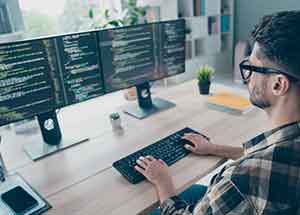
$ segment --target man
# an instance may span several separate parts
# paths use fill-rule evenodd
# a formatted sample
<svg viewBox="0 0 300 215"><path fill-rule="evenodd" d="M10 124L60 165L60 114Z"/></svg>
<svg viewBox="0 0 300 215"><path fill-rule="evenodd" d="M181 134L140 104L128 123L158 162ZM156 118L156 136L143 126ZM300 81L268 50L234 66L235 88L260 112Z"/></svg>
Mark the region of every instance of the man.
<svg viewBox="0 0 300 215"><path fill-rule="evenodd" d="M244 144L242 148L228 147L211 143L201 136L187 133L184 138L192 142L192 146L186 145L186 148L199 155L215 155L234 159L235 161L223 168L218 174L213 177L207 190L203 186L190 189L177 197L167 164L150 156L138 158L136 170L143 174L155 187L161 204L160 213L164 215L217 214L300 214L300 75L300 11L287 11L264 17L258 26L257 25L252 33L254 44L251 56L240 64L241 73L244 80L248 85L251 102L266 112L270 123L270 130L255 137ZM189 195L194 195L198 199L192 201ZM159 214L156 211L151 214Z"/></svg>

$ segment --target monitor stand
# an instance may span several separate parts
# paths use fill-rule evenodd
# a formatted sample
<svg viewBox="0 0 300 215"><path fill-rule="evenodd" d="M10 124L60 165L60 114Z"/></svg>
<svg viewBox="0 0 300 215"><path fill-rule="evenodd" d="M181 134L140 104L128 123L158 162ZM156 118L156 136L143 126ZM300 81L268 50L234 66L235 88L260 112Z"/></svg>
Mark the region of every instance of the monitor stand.
<svg viewBox="0 0 300 215"><path fill-rule="evenodd" d="M79 140L67 140L63 139L55 110L40 114L37 116L42 135L44 142L35 142L29 143L24 145L24 149L31 159L35 161L43 158L50 155L68 148L84 142L89 140L88 138Z"/></svg>
<svg viewBox="0 0 300 215"><path fill-rule="evenodd" d="M166 100L165 100L158 98L151 98L151 95L149 82L147 82L136 86L138 99L138 105L136 104L126 105L128 106L123 107L123 111L128 114L136 118L141 119L145 118L153 114L170 108L175 107L175 104Z"/></svg>

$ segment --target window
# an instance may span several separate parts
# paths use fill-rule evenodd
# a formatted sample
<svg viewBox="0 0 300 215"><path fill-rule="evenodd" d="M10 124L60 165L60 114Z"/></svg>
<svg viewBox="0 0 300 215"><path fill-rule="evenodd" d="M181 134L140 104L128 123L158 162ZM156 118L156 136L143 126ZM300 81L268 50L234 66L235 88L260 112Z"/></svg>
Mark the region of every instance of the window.
<svg viewBox="0 0 300 215"><path fill-rule="evenodd" d="M114 17L114 12L120 11L120 0L47 0L40 1L34 0L19 0L20 6L23 16L25 27L25 37L29 38L48 35L82 31L94 28L96 23L100 27L104 17L103 15L105 9L109 9ZM90 19L90 9L93 10L94 19Z"/></svg>
<svg viewBox="0 0 300 215"><path fill-rule="evenodd" d="M8 12L6 5L2 4L2 6L0 3L0 34L7 33L8 33L12 32L11 25L9 17Z"/></svg>

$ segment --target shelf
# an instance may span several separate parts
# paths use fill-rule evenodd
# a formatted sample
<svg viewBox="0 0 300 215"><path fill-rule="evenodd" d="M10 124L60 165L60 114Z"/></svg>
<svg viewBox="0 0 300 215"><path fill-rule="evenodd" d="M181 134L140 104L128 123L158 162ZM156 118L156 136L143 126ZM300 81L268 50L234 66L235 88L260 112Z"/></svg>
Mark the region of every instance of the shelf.
<svg viewBox="0 0 300 215"><path fill-rule="evenodd" d="M192 38L203 37L208 35L208 29L207 27L203 27L207 25L207 18L205 17L198 17L194 18L186 19L186 27L190 29L191 29L191 33L190 33Z"/></svg>
<svg viewBox="0 0 300 215"><path fill-rule="evenodd" d="M193 56L193 42L192 40L189 40L185 41L185 56L186 60L191 59Z"/></svg>
<svg viewBox="0 0 300 215"><path fill-rule="evenodd" d="M207 16L202 15L200 16L194 16L186 17L182 17L180 18L189 19L195 19L200 18L204 18Z"/></svg>
<svg viewBox="0 0 300 215"><path fill-rule="evenodd" d="M233 54L233 34L234 0L178 0L178 8L179 12L186 21L187 28L191 29L191 33L187 36L187 64L190 69L193 70L202 64L208 64L216 68L223 67L228 71L232 69L231 57L227 57ZM226 64L227 65L220 65L219 58L225 59L230 58Z"/></svg>
<svg viewBox="0 0 300 215"><path fill-rule="evenodd" d="M193 16L189 17L180 17L183 18L186 20L191 20L204 19L208 17L206 16Z"/></svg>
<svg viewBox="0 0 300 215"><path fill-rule="evenodd" d="M232 14L233 10L233 5L234 1L233 3L234 0L221 0L221 13L224 14Z"/></svg>
<svg viewBox="0 0 300 215"><path fill-rule="evenodd" d="M230 15L228 16L232 15L232 12L222 12L221 10L220 14L223 15Z"/></svg>
<svg viewBox="0 0 300 215"><path fill-rule="evenodd" d="M222 35L229 35L233 34L229 31L227 32L221 32Z"/></svg>

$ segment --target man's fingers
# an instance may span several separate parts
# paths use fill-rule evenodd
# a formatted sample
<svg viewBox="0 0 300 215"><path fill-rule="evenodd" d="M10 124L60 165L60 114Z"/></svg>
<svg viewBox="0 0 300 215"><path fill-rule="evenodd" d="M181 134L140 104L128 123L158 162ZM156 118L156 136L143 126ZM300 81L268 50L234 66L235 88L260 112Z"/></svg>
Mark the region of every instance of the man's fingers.
<svg viewBox="0 0 300 215"><path fill-rule="evenodd" d="M145 157L141 157L135 162L140 166L144 168L144 169L148 166L147 159L143 158Z"/></svg>
<svg viewBox="0 0 300 215"><path fill-rule="evenodd" d="M191 146L193 145L185 144L184 147L188 150L194 152L195 151L195 147Z"/></svg>
<svg viewBox="0 0 300 215"><path fill-rule="evenodd" d="M197 145L195 144L196 140L192 137L182 137L182 139L189 141L192 146L193 146Z"/></svg>
<svg viewBox="0 0 300 215"><path fill-rule="evenodd" d="M184 137L193 137L198 135L199 134L190 133L186 133L185 132Z"/></svg>
<svg viewBox="0 0 300 215"><path fill-rule="evenodd" d="M162 160L160 158L158 161L162 164L166 166L168 165Z"/></svg>
<svg viewBox="0 0 300 215"><path fill-rule="evenodd" d="M182 137L185 138L189 138L191 140L197 140L195 139L199 138L200 135L192 133L187 133Z"/></svg>
<svg viewBox="0 0 300 215"><path fill-rule="evenodd" d="M183 139L186 139L194 143L201 143L206 140L206 141L210 141L210 138L207 137L199 134L190 134L192 135L184 136L183 135Z"/></svg>
<svg viewBox="0 0 300 215"><path fill-rule="evenodd" d="M145 157L150 161L154 161L155 159L153 156L149 155Z"/></svg>
<svg viewBox="0 0 300 215"><path fill-rule="evenodd" d="M144 175L145 174L145 170L137 165L136 164L135 168L137 171Z"/></svg>
<svg viewBox="0 0 300 215"><path fill-rule="evenodd" d="M184 136L181 138L189 141L195 140L194 139L194 138L190 136Z"/></svg>
<svg viewBox="0 0 300 215"><path fill-rule="evenodd" d="M194 138L203 138L209 140L209 138L204 135L200 134L190 133L185 133L184 136Z"/></svg>

